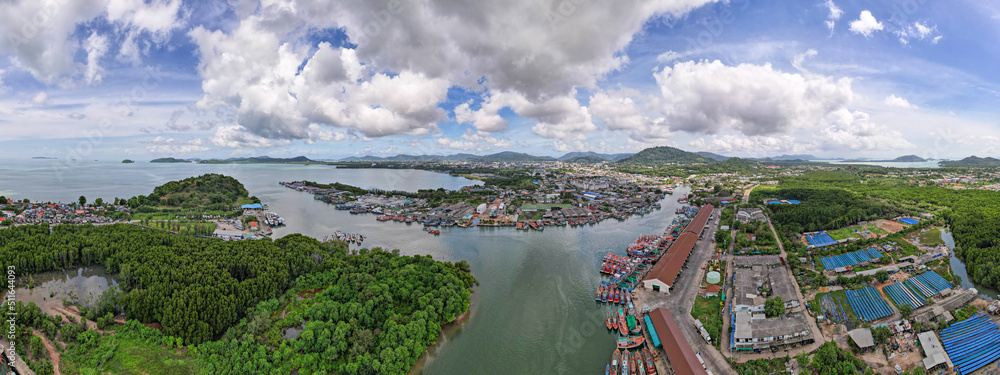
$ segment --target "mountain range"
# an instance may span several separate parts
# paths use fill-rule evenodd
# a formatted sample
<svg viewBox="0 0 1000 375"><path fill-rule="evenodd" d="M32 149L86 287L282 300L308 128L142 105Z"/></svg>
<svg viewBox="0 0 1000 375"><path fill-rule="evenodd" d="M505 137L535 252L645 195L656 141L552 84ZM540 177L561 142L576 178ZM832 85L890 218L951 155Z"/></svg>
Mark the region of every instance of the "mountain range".
<svg viewBox="0 0 1000 375"><path fill-rule="evenodd" d="M471 154L463 153L448 155L412 155L402 154L388 157L366 156L355 156L339 159L339 161L348 162L369 161L380 162L530 162L553 161L570 161L575 159L579 162L585 158L594 162L605 161L618 161L628 157L633 154L604 154L593 152L571 152L557 158L546 156L537 156L524 153L506 151L498 153L480 156Z"/></svg>

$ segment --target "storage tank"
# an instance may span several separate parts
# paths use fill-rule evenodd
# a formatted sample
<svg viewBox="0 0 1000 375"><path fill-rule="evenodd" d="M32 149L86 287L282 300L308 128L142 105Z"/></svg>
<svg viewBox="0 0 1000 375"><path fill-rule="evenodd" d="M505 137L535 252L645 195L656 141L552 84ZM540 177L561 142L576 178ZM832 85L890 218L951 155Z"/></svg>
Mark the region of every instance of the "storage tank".
<svg viewBox="0 0 1000 375"><path fill-rule="evenodd" d="M716 285L720 283L721 281L721 276L720 272L712 271L707 273L707 282L710 284Z"/></svg>

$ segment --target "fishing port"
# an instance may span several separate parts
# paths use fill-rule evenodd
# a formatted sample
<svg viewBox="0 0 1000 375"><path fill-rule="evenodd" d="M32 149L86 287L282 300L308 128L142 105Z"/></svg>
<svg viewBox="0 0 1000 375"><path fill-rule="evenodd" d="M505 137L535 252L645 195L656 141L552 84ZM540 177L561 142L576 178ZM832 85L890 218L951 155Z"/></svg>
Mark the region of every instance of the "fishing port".
<svg viewBox="0 0 1000 375"><path fill-rule="evenodd" d="M709 374L700 353L693 353L686 343L677 341L678 329L670 312L664 308L651 309L641 304L635 294L646 292L644 288L666 293L677 278L691 251L692 243L689 238L697 239L705 227L715 207L708 205L700 209L687 206L676 209L676 215L661 235L641 235L625 248L624 254L609 253L604 256L599 271L605 278L597 288L595 300L612 308L606 314L606 328L618 333L615 351L611 355L611 361L605 366L605 374L635 375L640 374L700 373L687 370L696 369ZM660 280L669 280L671 285L660 285Z"/></svg>

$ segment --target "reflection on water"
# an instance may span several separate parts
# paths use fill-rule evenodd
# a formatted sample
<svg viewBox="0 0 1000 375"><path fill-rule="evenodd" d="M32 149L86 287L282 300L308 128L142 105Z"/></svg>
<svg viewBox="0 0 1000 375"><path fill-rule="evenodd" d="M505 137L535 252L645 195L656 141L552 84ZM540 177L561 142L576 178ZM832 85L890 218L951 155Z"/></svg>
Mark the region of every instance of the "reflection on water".
<svg viewBox="0 0 1000 375"><path fill-rule="evenodd" d="M967 289L974 288L978 291L980 296L990 300L997 299L999 292L995 289L984 286L973 282L968 275L965 264L956 256L954 251L955 245L954 239L951 233L945 229L942 229L941 234L942 239L949 248L953 250L950 259L950 265L953 274L961 277L961 286Z"/></svg>
<svg viewBox="0 0 1000 375"><path fill-rule="evenodd" d="M15 291L17 300L25 304L33 302L46 312L52 311L52 309L63 306L62 299L79 302L88 306L96 301L101 294L112 285L118 286L117 280L109 274L103 266L89 266L73 269L40 273L32 275L36 287L29 289L27 276L18 278L19 286Z"/></svg>

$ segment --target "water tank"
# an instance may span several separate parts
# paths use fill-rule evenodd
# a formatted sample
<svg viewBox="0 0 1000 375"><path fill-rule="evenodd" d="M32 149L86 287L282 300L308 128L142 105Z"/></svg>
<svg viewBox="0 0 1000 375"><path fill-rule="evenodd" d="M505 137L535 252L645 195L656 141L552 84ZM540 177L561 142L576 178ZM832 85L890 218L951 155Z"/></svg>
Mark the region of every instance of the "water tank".
<svg viewBox="0 0 1000 375"><path fill-rule="evenodd" d="M721 276L719 272L715 271L712 271L707 273L707 282L710 284L714 284L712 285L719 284L721 281Z"/></svg>

